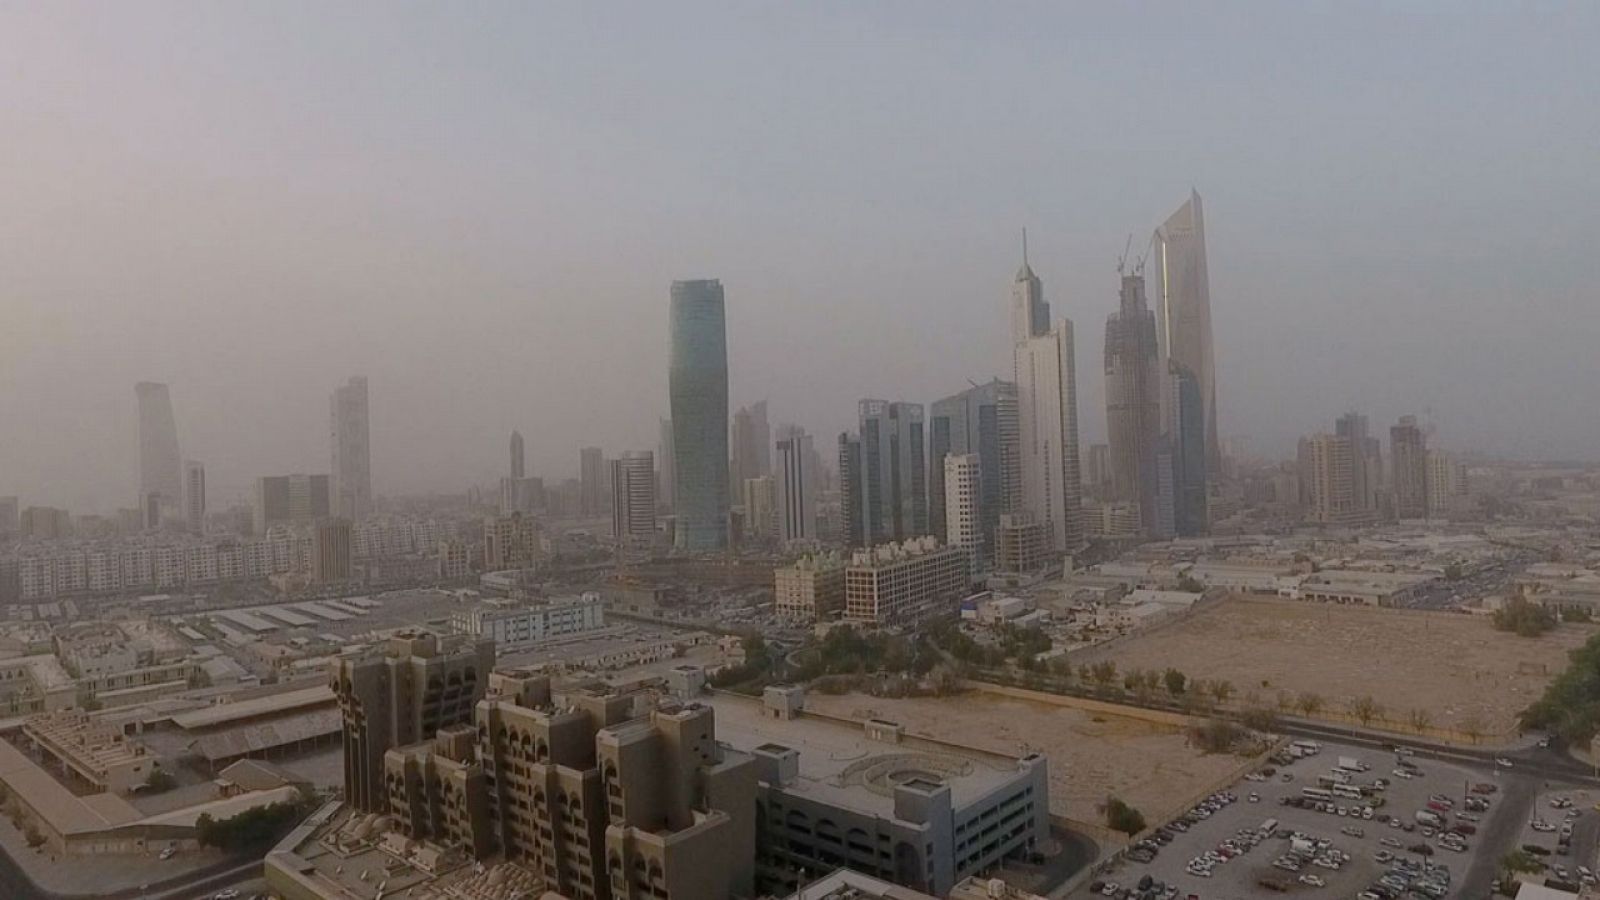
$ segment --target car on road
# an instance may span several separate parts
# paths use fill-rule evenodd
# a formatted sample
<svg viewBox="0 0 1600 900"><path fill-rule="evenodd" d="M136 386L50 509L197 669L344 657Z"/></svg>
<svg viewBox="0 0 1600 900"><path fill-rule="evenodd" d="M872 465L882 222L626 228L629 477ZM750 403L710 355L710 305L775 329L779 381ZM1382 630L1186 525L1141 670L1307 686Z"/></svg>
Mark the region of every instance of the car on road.
<svg viewBox="0 0 1600 900"><path fill-rule="evenodd" d="M1500 767L1508 769L1513 767L1514 765L1511 760L1504 757L1500 757L1495 759L1495 764Z"/></svg>
<svg viewBox="0 0 1600 900"><path fill-rule="evenodd" d="M237 900L240 896L240 891L235 888L227 888L213 895L213 900Z"/></svg>
<svg viewBox="0 0 1600 900"><path fill-rule="evenodd" d="M1298 880L1302 883L1312 887L1325 887L1327 882L1322 878L1316 875L1308 873L1300 876Z"/></svg>
<svg viewBox="0 0 1600 900"><path fill-rule="evenodd" d="M167 860L173 857L177 852L175 847L169 847L163 849L159 855L159 859L163 860Z"/></svg>

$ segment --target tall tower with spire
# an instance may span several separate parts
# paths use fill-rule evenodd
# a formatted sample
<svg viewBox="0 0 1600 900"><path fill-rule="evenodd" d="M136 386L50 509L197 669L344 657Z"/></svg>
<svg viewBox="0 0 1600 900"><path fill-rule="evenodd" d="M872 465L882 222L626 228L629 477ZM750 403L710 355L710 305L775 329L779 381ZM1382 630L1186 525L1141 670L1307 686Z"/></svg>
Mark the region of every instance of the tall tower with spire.
<svg viewBox="0 0 1600 900"><path fill-rule="evenodd" d="M1029 266L1026 229L1022 231L1022 263L1013 281L1011 309L1012 341L1013 345L1025 342L1031 338L1047 334L1050 329L1050 307L1044 299L1042 281Z"/></svg>

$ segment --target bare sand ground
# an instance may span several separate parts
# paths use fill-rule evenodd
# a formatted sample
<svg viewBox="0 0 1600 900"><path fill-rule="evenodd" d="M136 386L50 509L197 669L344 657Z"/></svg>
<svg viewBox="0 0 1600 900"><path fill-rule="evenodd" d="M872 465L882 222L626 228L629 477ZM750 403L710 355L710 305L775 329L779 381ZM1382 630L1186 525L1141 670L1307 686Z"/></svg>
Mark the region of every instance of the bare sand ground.
<svg viewBox="0 0 1600 900"><path fill-rule="evenodd" d="M1230 680L1240 697L1251 691L1270 704L1284 691L1294 695L1313 693L1324 699L1328 711L1339 712L1352 697L1372 696L1392 723L1403 726L1413 710L1426 709L1432 725L1459 729L1475 720L1485 737L1514 730L1516 715L1540 695L1550 680L1566 668L1567 654L1594 633L1594 626L1566 624L1538 638L1526 638L1496 630L1486 616L1419 612L1248 597L1232 597L1184 617L1102 647L1072 653L1073 662L1114 661L1120 670L1177 668L1192 678Z"/></svg>
<svg viewBox="0 0 1600 900"><path fill-rule="evenodd" d="M971 692L947 698L886 699L857 694L830 696L814 693L807 695L807 708L830 714L857 718L880 717L901 723L907 731L996 752L1019 755L1033 750L1045 753L1050 763L1050 808L1053 813L1092 822L1104 820L1097 807L1109 796L1118 796L1144 813L1149 822L1164 821L1188 800L1243 762L1240 758L1227 755L1207 756L1189 748L1181 729L1116 715L1097 715L1044 703Z"/></svg>

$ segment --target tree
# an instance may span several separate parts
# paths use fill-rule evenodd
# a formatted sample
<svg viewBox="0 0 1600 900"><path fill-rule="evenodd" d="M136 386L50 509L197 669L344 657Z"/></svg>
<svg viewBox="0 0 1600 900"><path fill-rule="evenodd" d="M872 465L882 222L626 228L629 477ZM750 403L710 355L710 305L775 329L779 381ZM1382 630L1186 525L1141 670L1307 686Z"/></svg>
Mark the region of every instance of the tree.
<svg viewBox="0 0 1600 900"><path fill-rule="evenodd" d="M1425 709L1419 708L1411 711L1408 718L1409 723L1413 729L1420 734L1426 731L1431 723L1431 714Z"/></svg>
<svg viewBox="0 0 1600 900"><path fill-rule="evenodd" d="M1295 698L1288 690L1279 690L1276 696L1276 706L1279 712L1287 713L1295 709Z"/></svg>
<svg viewBox="0 0 1600 900"><path fill-rule="evenodd" d="M1461 732L1467 736L1474 745L1478 744L1483 735L1484 727L1479 719L1475 716L1469 716L1460 726Z"/></svg>
<svg viewBox="0 0 1600 900"><path fill-rule="evenodd" d="M1313 717L1323 709L1324 701L1320 696L1312 692L1302 692L1297 699L1296 706L1304 717Z"/></svg>
<svg viewBox="0 0 1600 900"><path fill-rule="evenodd" d="M1263 705L1255 705L1247 708L1240 716L1240 721L1247 727L1258 732L1272 732L1276 730L1278 722L1276 712L1273 708Z"/></svg>
<svg viewBox="0 0 1600 900"><path fill-rule="evenodd" d="M1369 726L1373 719L1380 717L1382 712L1381 706L1369 695L1364 695L1348 701L1347 711L1365 727Z"/></svg>
<svg viewBox="0 0 1600 900"><path fill-rule="evenodd" d="M1554 628L1557 623L1555 613L1520 596L1513 598L1493 613L1492 620L1495 627L1500 630L1513 632L1524 637L1536 637Z"/></svg>
<svg viewBox="0 0 1600 900"><path fill-rule="evenodd" d="M1201 582L1186 573L1178 579L1177 584L1178 590L1189 593L1204 593L1205 587Z"/></svg>
<svg viewBox="0 0 1600 900"><path fill-rule="evenodd" d="M1505 854L1500 861L1502 869L1510 873L1536 874L1544 870L1545 866L1538 858L1525 850L1519 848Z"/></svg>
<svg viewBox="0 0 1600 900"><path fill-rule="evenodd" d="M1094 664L1091 670L1091 676L1094 682L1102 689L1108 688L1116 680L1117 670L1116 664L1108 659Z"/></svg>
<svg viewBox="0 0 1600 900"><path fill-rule="evenodd" d="M1218 706L1225 704L1234 692L1234 687L1229 681L1222 679L1215 679L1208 686L1209 691Z"/></svg>
<svg viewBox="0 0 1600 900"><path fill-rule="evenodd" d="M1174 668L1167 668L1163 676L1164 682L1167 691L1171 696L1176 697L1184 693L1187 685L1187 676L1182 672Z"/></svg>
<svg viewBox="0 0 1600 900"><path fill-rule="evenodd" d="M177 779L168 772L159 768L152 770L143 786L147 793L162 793L178 787Z"/></svg>
<svg viewBox="0 0 1600 900"><path fill-rule="evenodd" d="M1146 825L1145 819L1141 813L1116 797L1109 797L1104 807L1107 826L1113 830L1131 836L1140 833L1145 829Z"/></svg>

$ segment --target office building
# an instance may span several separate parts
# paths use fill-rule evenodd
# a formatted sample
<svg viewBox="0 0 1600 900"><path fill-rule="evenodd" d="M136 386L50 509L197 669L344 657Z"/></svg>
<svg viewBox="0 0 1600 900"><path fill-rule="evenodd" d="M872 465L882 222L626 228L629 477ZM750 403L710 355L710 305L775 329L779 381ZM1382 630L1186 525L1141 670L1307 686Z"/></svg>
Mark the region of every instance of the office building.
<svg viewBox="0 0 1600 900"><path fill-rule="evenodd" d="M28 507L21 512L19 519L19 536L25 539L46 541L62 539L72 536L71 517L67 510L48 507Z"/></svg>
<svg viewBox="0 0 1600 900"><path fill-rule="evenodd" d="M1401 519L1424 518L1428 513L1427 490L1427 451L1425 437L1414 415L1401 416L1396 425L1391 427L1391 480L1396 518Z"/></svg>
<svg viewBox="0 0 1600 900"><path fill-rule="evenodd" d="M1465 471L1448 453L1430 448L1426 453L1427 472L1426 477L1426 490L1428 514L1432 517L1443 515L1449 511L1453 498L1467 494Z"/></svg>
<svg viewBox="0 0 1600 900"><path fill-rule="evenodd" d="M1050 308L1044 297L1042 281L1031 268L1028 261L1026 233L1024 229L1022 246L1023 256L1021 265L1013 281L1011 295L1011 332L1013 345L1023 343L1033 338L1045 335L1050 329Z"/></svg>
<svg viewBox="0 0 1600 900"><path fill-rule="evenodd" d="M675 534L679 548L691 551L724 550L728 541L729 486L727 349L723 287L716 280L674 282L671 290L669 387L673 433Z"/></svg>
<svg viewBox="0 0 1600 900"><path fill-rule="evenodd" d="M984 550L984 538L982 517L983 489L981 458L975 452L956 455L947 455L944 460L942 478L945 495L942 506L946 517L944 531L947 535L947 543L952 547L960 549L966 554L969 573L974 576L983 569Z"/></svg>
<svg viewBox="0 0 1600 900"><path fill-rule="evenodd" d="M318 522L313 537L310 573L313 582L323 584L350 580L353 571L352 522L343 518L334 518Z"/></svg>
<svg viewBox="0 0 1600 900"><path fill-rule="evenodd" d="M1011 575L1026 575L1039 572L1062 560L1061 555L1053 550L1049 525L1034 520L1027 513L1003 514L997 526L994 568L996 572Z"/></svg>
<svg viewBox="0 0 1600 900"><path fill-rule="evenodd" d="M1018 389L1016 382L1002 382L998 385L996 409L1000 462L999 466L1000 488L1000 512L1005 513L1016 513L1022 511L1021 427Z"/></svg>
<svg viewBox="0 0 1600 900"><path fill-rule="evenodd" d="M840 477L840 538L847 547L863 547L866 543L863 496L862 448L859 436L847 432L839 434L838 443L838 465Z"/></svg>
<svg viewBox="0 0 1600 900"><path fill-rule="evenodd" d="M606 507L606 482L609 476L602 449L598 447L585 447L580 450L580 482L581 488L580 509L582 516L589 517L601 515Z"/></svg>
<svg viewBox="0 0 1600 900"><path fill-rule="evenodd" d="M390 637L380 652L374 649L359 657L342 657L331 664L331 680L343 717L343 759L346 802L368 813L388 814L390 803L384 780L384 755L389 749L419 742L445 729L471 722L475 705L484 697L495 658L494 640L469 636L442 637L425 631L406 631Z"/></svg>
<svg viewBox="0 0 1600 900"><path fill-rule="evenodd" d="M439 542L437 550L438 565L437 574L442 579L459 579L467 577L471 571L471 551L466 542L456 539L447 539Z"/></svg>
<svg viewBox="0 0 1600 900"><path fill-rule="evenodd" d="M1169 366L1169 382L1173 395L1171 401L1174 417L1165 442L1172 485L1174 532L1179 537L1203 536L1209 529L1204 409L1199 382L1190 371L1173 361Z"/></svg>
<svg viewBox="0 0 1600 900"><path fill-rule="evenodd" d="M1351 410L1336 421L1335 433L1350 440L1352 455L1352 490L1357 507L1371 514L1374 519L1379 509L1379 497L1381 489L1382 471L1381 442L1370 435L1367 417Z"/></svg>
<svg viewBox="0 0 1600 900"><path fill-rule="evenodd" d="M779 567L774 570L775 594L775 609L779 615L796 622L809 623L828 620L843 610L845 602L845 567L843 558L835 551L804 555L791 565Z"/></svg>
<svg viewBox="0 0 1600 900"><path fill-rule="evenodd" d="M929 534L925 435L923 407L919 404L868 399L859 403L859 465L851 471L849 510L860 519L850 524L850 532L861 536L859 546L907 540Z"/></svg>
<svg viewBox="0 0 1600 900"><path fill-rule="evenodd" d="M650 451L625 452L622 457L611 462L612 506L612 534L619 548L648 548L653 544L656 532L656 512L657 508L654 457Z"/></svg>
<svg viewBox="0 0 1600 900"><path fill-rule="evenodd" d="M733 414L730 444L732 485L741 485L748 480L771 474L771 458L772 438L765 400L742 408Z"/></svg>
<svg viewBox="0 0 1600 900"><path fill-rule="evenodd" d="M1154 310L1162 364L1175 362L1194 375L1200 395L1200 405L1204 412L1207 469L1213 479L1221 474L1222 458L1217 427L1216 382L1209 291L1209 279L1201 197L1192 190L1191 197L1155 231L1154 248L1158 280L1157 302Z"/></svg>
<svg viewBox="0 0 1600 900"><path fill-rule="evenodd" d="M357 375L333 392L330 403L332 462L330 485L333 514L353 521L360 521L372 512L372 497L368 391L367 378Z"/></svg>
<svg viewBox="0 0 1600 900"><path fill-rule="evenodd" d="M509 476L514 479L521 479L525 477L525 451L523 438L519 431L514 430L511 435L509 448L510 464Z"/></svg>
<svg viewBox="0 0 1600 900"><path fill-rule="evenodd" d="M872 548L855 550L845 573L845 619L855 624L879 627L910 627L930 618L955 612L960 600L967 594L970 584L967 551L942 545L930 535L903 542L883 544Z"/></svg>
<svg viewBox="0 0 1600 900"><path fill-rule="evenodd" d="M770 474L744 480L741 492L745 534L749 539L759 542L769 542L776 539L778 523L777 512L777 496L775 480Z"/></svg>
<svg viewBox="0 0 1600 900"><path fill-rule="evenodd" d="M19 498L15 496L0 497L0 538L13 537L18 536L20 529L20 513Z"/></svg>
<svg viewBox="0 0 1600 900"><path fill-rule="evenodd" d="M1015 386L997 379L934 403L930 409L928 432L930 472L929 498L931 531L938 539L947 540L944 489L944 459L951 455L976 454L980 464L982 493L978 510L982 553L988 555L992 550L993 532L1003 505L1002 400L1004 393Z"/></svg>
<svg viewBox="0 0 1600 900"><path fill-rule="evenodd" d="M254 485L252 509L254 532L257 536L264 535L271 526L279 524L304 524L332 515L332 501L331 476L324 475L292 474L257 478Z"/></svg>
<svg viewBox="0 0 1600 900"><path fill-rule="evenodd" d="M1155 315L1146 305L1143 277L1134 273L1122 275L1119 310L1107 319L1105 342L1105 394L1114 498L1131 502L1139 512L1141 532L1151 537L1162 537L1158 514L1158 478L1157 446L1162 429L1162 370Z"/></svg>
<svg viewBox="0 0 1600 900"><path fill-rule="evenodd" d="M523 649L544 641L597 631L605 627L603 603L600 593L587 592L577 596L542 598L525 601L509 600L484 603L452 612L450 619L452 633L492 639L499 653Z"/></svg>
<svg viewBox="0 0 1600 900"><path fill-rule="evenodd" d="M1070 552L1082 545L1081 497L1073 327L1070 321L1062 320L1046 334L1029 339L1015 348L1019 421L1019 466L1021 474L1020 511L1050 529L1051 546L1058 552Z"/></svg>
<svg viewBox="0 0 1600 900"><path fill-rule="evenodd" d="M1356 525L1370 520L1370 513L1359 506L1356 501L1353 450L1350 438L1343 435L1322 433L1302 439L1299 446L1299 463L1301 483L1301 500L1308 521L1333 525Z"/></svg>
<svg viewBox="0 0 1600 900"><path fill-rule="evenodd" d="M203 533L207 506L205 470L203 464L197 461L189 460L184 465L184 502L186 526L190 532L197 534Z"/></svg>
<svg viewBox="0 0 1600 900"><path fill-rule="evenodd" d="M484 567L490 571L516 570L532 568L541 554L541 540L538 524L533 518L518 512L511 515L487 518L483 522Z"/></svg>
<svg viewBox="0 0 1600 900"><path fill-rule="evenodd" d="M810 436L797 426L781 426L777 443L777 469L775 475L777 538L783 544L817 539L816 520L817 497L820 487L819 459Z"/></svg>
<svg viewBox="0 0 1600 900"><path fill-rule="evenodd" d="M167 384L140 382L135 387L139 410L138 428L139 434L140 478L139 504L146 529L157 527L163 519L177 517L182 499L182 466L173 409Z"/></svg>
<svg viewBox="0 0 1600 900"><path fill-rule="evenodd" d="M670 510L674 507L675 489L675 456L673 448L673 435L671 419L661 418L659 424L658 453L657 457L658 479L658 503L664 510Z"/></svg>

